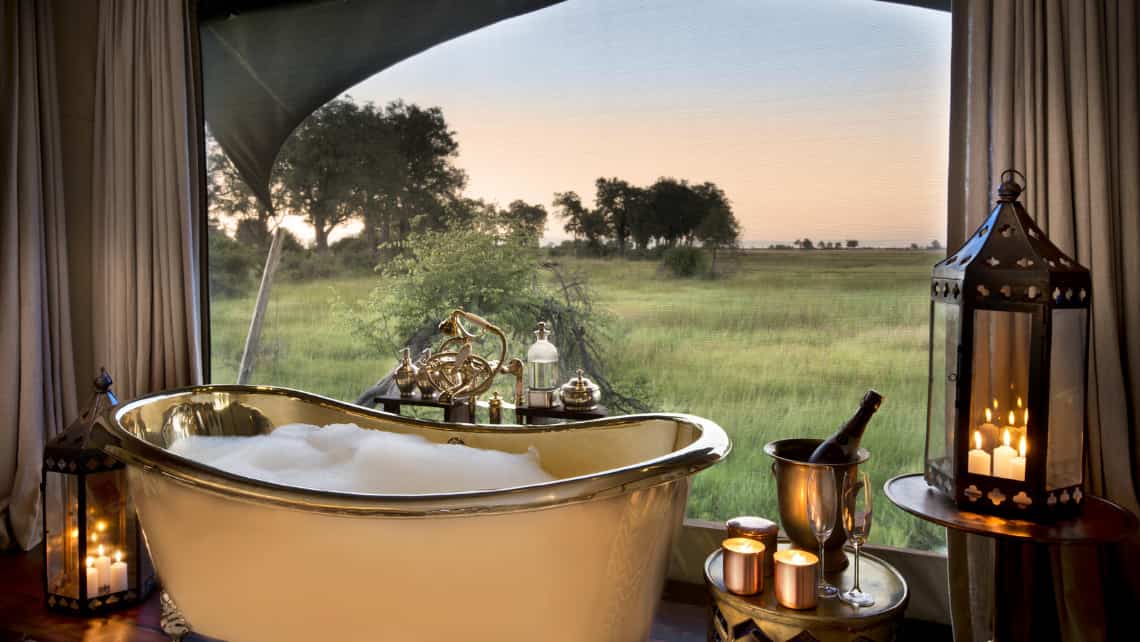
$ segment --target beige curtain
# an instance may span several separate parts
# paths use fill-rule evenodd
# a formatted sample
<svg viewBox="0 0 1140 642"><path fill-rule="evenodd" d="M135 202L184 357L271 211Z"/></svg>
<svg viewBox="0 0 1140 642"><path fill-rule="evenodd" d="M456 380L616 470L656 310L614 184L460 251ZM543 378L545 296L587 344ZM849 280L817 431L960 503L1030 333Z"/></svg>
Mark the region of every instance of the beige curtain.
<svg viewBox="0 0 1140 642"><path fill-rule="evenodd" d="M1023 202L1052 240L1091 269L1094 291L1089 362L1088 480L1093 491L1139 513L1137 494L1140 473L1140 121L1137 1L1133 0L954 0L953 11L949 225L950 247L957 247L990 211L999 172L1016 167L1028 177ZM1000 618L1019 620L1011 629L1028 640L1100 640L1133 638L1135 605L1140 602L1140 542L1135 538L1120 546L1003 547L1003 554L1011 552L1017 577L1002 578L1000 585L1027 587L1028 600ZM993 541L950 533L951 603L957 640L989 640L994 580Z"/></svg>
<svg viewBox="0 0 1140 642"><path fill-rule="evenodd" d="M126 399L151 391L199 383L202 377L199 299L200 138L203 134L198 124L187 2L183 0L101 0L99 11L93 172L95 283L93 315L96 363L105 365L115 379L119 398Z"/></svg>
<svg viewBox="0 0 1140 642"><path fill-rule="evenodd" d="M6 374L0 388L0 550L11 547L30 548L41 540L39 492L43 443L76 416L68 293L58 114L50 5L36 0L12 0L0 6L0 244L0 362Z"/></svg>

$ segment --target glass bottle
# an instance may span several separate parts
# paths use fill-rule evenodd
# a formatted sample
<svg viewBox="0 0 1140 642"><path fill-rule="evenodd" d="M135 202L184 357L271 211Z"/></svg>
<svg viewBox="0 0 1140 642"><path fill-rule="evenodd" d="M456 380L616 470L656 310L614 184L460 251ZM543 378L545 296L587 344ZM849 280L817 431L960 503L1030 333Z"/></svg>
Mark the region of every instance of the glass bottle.
<svg viewBox="0 0 1140 642"><path fill-rule="evenodd" d="M540 321L535 332L536 340L529 349L527 355L527 372L526 379L528 390L528 406L547 408L556 405L556 391L559 384L559 358L557 349L548 339L551 334L545 321Z"/></svg>

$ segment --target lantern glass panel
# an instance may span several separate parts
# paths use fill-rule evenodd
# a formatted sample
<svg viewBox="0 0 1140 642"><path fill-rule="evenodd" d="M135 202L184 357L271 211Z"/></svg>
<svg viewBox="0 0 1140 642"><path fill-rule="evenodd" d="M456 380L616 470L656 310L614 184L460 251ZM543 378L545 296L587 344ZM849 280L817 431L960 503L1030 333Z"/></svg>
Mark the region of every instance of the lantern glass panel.
<svg viewBox="0 0 1140 642"><path fill-rule="evenodd" d="M124 468L114 470L86 475L88 555L108 557L108 564L134 560L134 514L129 508ZM111 573L104 577L98 593L89 592L89 596L126 590L134 585L129 579L133 573Z"/></svg>
<svg viewBox="0 0 1140 642"><path fill-rule="evenodd" d="M970 436L976 439L975 432L980 436L983 450L992 455L997 448L1008 446L1018 451L1023 437L1029 442L1033 440L1026 432L1029 402L1029 372L1033 324L1033 313L989 310L975 310L974 328L970 418Z"/></svg>
<svg viewBox="0 0 1140 642"><path fill-rule="evenodd" d="M959 332L960 306L932 301L931 322L929 409L926 460L949 477L953 475L952 456L954 444L954 401L956 397L957 365L957 351Z"/></svg>
<svg viewBox="0 0 1140 642"><path fill-rule="evenodd" d="M1048 448L1046 455L1046 491L1081 484L1083 480L1083 440L1085 409L1085 358L1087 323L1087 309L1059 309L1052 312L1052 333L1050 357L1050 383Z"/></svg>
<svg viewBox="0 0 1140 642"><path fill-rule="evenodd" d="M48 473L45 477L44 501L45 537L45 555L47 586L47 592L74 599L79 597L79 574L83 566L83 561L80 557L79 544L80 536L78 522L78 479L75 475Z"/></svg>

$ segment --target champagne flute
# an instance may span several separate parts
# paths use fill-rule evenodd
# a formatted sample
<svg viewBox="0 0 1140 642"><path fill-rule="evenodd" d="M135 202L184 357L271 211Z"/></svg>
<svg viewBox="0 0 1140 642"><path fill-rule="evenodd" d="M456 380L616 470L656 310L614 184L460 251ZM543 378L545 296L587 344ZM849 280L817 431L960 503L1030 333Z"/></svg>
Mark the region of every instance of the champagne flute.
<svg viewBox="0 0 1140 642"><path fill-rule="evenodd" d="M854 470L847 472L844 477L842 496L842 522L848 538L852 542L855 552L854 587L840 594L839 599L856 607L866 607L875 604L871 595L862 591L860 587L860 552L868 537L872 522L872 506L873 502L872 487L867 473Z"/></svg>
<svg viewBox="0 0 1140 642"><path fill-rule="evenodd" d="M808 520L812 530L819 542L819 557L817 591L819 597L828 598L835 597L839 592L836 587L827 582L824 576L825 560L824 543L831 535L835 525L837 509L836 502L836 482L833 468L829 466L813 466L809 474L806 503Z"/></svg>

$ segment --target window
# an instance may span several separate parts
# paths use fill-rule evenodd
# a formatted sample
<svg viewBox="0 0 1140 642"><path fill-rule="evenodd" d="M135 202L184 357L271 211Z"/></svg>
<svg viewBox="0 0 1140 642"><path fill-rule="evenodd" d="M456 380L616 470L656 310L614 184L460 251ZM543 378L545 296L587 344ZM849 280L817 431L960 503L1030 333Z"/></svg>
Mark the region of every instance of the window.
<svg viewBox="0 0 1140 642"><path fill-rule="evenodd" d="M731 459L697 477L689 503L689 516L717 520L740 514L778 515L765 442L791 436L825 437L853 412L865 389L874 387L887 398L864 437L876 485L894 475L922 470L929 324L927 290L931 266L944 255L950 14L883 2L615 2L572 0L458 37L382 71L315 112L284 146L271 181L277 214L262 210L218 145L210 144L211 217L210 250L212 379L220 383L237 381L272 229L288 231L245 381L293 387L351 401L395 366L397 352L423 322L461 304L513 331L512 355L524 357L531 327L547 311L587 313L588 352L614 406L694 413L719 422L734 439ZM872 542L924 549L942 548L942 530L904 515L880 495ZM583 364L578 352L564 366Z"/></svg>

